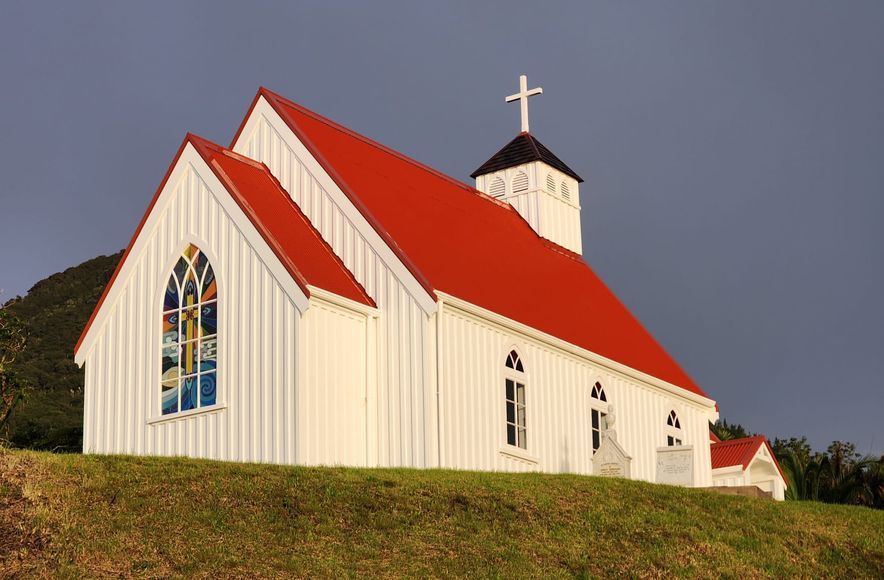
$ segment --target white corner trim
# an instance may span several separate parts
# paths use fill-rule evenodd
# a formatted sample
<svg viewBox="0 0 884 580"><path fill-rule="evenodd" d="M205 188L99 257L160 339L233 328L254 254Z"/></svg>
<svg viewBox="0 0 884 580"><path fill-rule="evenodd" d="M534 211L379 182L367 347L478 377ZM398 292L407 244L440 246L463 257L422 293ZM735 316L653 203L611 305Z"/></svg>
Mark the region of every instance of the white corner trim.
<svg viewBox="0 0 884 580"><path fill-rule="evenodd" d="M365 239L373 251L377 253L425 312L431 315L436 309L436 303L434 299L383 239L369 222L289 127L276 111L262 95L257 101L232 148L235 152L248 156L242 145L253 132L262 118L270 124L318 183L334 200L341 211Z"/></svg>
<svg viewBox="0 0 884 580"><path fill-rule="evenodd" d="M486 322L504 329L521 334L562 352L567 353L583 361L590 362L603 367L608 371L640 382L704 407L714 408L715 401L688 391L682 388L602 356L536 329L441 291L437 290L437 294L444 299L448 306L474 316Z"/></svg>

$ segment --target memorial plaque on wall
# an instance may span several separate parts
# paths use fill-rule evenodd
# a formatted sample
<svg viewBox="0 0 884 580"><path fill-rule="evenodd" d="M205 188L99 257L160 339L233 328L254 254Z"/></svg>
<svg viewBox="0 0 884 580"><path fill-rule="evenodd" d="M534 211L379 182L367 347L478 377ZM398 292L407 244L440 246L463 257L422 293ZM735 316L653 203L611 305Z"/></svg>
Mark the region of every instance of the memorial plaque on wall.
<svg viewBox="0 0 884 580"><path fill-rule="evenodd" d="M672 485L694 486L694 477L693 460L694 450L692 445L682 445L680 446L661 447L657 449L656 476L656 482Z"/></svg>

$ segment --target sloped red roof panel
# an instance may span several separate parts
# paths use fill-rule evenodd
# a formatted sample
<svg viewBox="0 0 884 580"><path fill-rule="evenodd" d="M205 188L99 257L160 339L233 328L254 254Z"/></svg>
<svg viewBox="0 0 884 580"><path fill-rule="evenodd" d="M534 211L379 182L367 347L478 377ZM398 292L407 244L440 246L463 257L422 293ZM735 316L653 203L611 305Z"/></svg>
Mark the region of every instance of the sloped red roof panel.
<svg viewBox="0 0 884 580"><path fill-rule="evenodd" d="M744 468L748 466L760 446L765 439L760 436L722 441L718 443L714 443L710 447L712 462L712 468L716 469L733 466L740 465Z"/></svg>
<svg viewBox="0 0 884 580"><path fill-rule="evenodd" d="M772 460L784 482L788 485L788 482L777 460L769 443L764 435L757 435L751 437L721 441L710 445L712 469L717 469L739 465L744 469L748 467L761 445L765 445Z"/></svg>
<svg viewBox="0 0 884 580"><path fill-rule="evenodd" d="M262 93L308 148L383 237L393 240L392 248L415 272L416 277L429 283L428 291L440 290L702 396L707 395L664 350L587 265L581 257L539 237L523 218L510 206L351 131L263 88Z"/></svg>
<svg viewBox="0 0 884 580"><path fill-rule="evenodd" d="M305 285L309 284L366 305L375 306L373 301L278 182L264 165L194 135L189 135L190 141L216 174L308 296L309 292Z"/></svg>
<svg viewBox="0 0 884 580"><path fill-rule="evenodd" d="M130 253L132 248L187 144L191 143L219 178L283 263L296 282L309 297L308 284L373 307L374 302L339 259L265 166L189 133L182 143L117 266L75 345L74 352L78 351Z"/></svg>

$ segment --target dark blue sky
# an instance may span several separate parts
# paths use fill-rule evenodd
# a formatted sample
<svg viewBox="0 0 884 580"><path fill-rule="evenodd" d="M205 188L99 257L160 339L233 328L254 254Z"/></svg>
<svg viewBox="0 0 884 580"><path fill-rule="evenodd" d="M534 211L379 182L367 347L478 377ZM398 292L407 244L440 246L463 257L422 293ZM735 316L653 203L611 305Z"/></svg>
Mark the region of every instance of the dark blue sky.
<svg viewBox="0 0 884 580"><path fill-rule="evenodd" d="M856 441L861 451L884 452L884 227L884 2L785 1L699 2L521 2L504 2L300 3L149 2L143 3L3 1L0 13L0 285L9 299L48 274L124 247L187 130L227 145L260 84L462 180L518 131L518 106L503 104L523 72L546 92L531 102L531 131L587 180L582 186L584 250L587 260L682 365L720 404L724 417L771 436L807 435L817 449L836 439Z"/></svg>

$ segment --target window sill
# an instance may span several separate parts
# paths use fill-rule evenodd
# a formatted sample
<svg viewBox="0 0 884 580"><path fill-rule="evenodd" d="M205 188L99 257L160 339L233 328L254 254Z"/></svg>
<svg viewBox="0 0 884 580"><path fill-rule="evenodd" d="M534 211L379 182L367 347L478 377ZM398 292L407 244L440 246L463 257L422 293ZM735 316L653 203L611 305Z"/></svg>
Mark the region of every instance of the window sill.
<svg viewBox="0 0 884 580"><path fill-rule="evenodd" d="M534 464L539 464L539 458L528 453L523 449L508 445L499 449L499 454Z"/></svg>
<svg viewBox="0 0 884 580"><path fill-rule="evenodd" d="M209 406L185 411L172 414L150 418L146 421L148 425L170 422L181 419L189 418L200 415L215 413L226 409L226 405L222 404L217 404Z"/></svg>

